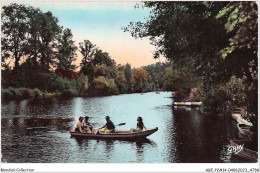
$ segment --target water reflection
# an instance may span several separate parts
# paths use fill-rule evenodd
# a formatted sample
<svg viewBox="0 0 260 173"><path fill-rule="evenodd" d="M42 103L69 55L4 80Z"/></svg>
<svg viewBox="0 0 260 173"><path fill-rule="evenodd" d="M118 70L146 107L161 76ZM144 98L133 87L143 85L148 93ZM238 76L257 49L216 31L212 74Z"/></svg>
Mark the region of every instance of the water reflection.
<svg viewBox="0 0 260 173"><path fill-rule="evenodd" d="M176 138L177 146L176 144L178 154L182 162L208 162L212 163L217 162L229 162L231 158L227 156L227 147L226 147L229 143L229 139L237 136L229 135L232 130L232 120L225 117L221 117L213 115L199 114L199 111L191 109L191 111L187 111L184 107L183 109L179 108L177 109L173 109L173 114L176 122Z"/></svg>
<svg viewBox="0 0 260 173"><path fill-rule="evenodd" d="M139 163L143 163L144 161L145 154L144 153L148 146L149 147L156 148L156 144L155 142L150 140L146 138L144 139L140 139L136 141L135 140L136 146L136 154L137 162Z"/></svg>

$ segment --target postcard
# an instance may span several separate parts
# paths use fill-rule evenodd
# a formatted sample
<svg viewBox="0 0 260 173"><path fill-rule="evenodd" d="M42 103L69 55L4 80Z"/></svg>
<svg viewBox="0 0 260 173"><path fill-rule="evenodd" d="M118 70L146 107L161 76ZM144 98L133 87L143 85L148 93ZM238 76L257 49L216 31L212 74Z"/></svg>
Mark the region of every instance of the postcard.
<svg viewBox="0 0 260 173"><path fill-rule="evenodd" d="M13 1L3 0L1 4L1 172L259 172L258 153L258 20L258 3L253 1L105 1L42 1Z"/></svg>

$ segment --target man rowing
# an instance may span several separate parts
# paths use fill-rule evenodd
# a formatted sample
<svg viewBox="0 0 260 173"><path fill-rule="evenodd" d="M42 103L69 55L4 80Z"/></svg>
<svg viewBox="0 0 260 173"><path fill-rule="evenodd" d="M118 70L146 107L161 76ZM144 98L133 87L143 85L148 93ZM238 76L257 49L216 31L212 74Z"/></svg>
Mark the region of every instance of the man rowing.
<svg viewBox="0 0 260 173"><path fill-rule="evenodd" d="M115 126L113 122L111 121L109 116L106 116L105 118L107 122L106 123L105 125L100 128L104 128L103 131L104 129L104 133L111 133L115 132Z"/></svg>

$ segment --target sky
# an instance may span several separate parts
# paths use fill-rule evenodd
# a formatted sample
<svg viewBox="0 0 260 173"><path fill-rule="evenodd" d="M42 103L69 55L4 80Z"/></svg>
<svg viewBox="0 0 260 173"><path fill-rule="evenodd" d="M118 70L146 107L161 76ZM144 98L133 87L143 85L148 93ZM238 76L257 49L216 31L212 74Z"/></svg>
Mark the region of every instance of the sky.
<svg viewBox="0 0 260 173"><path fill-rule="evenodd" d="M144 18L149 16L149 9L134 8L134 5L138 2L130 1L78 1L74 2L70 1L30 1L22 1L23 4L39 8L44 12L51 11L53 15L59 19L59 25L72 30L73 38L77 46L85 40L89 40L104 52L109 53L110 57L115 60L117 64L125 65L127 63L131 64L131 66L136 68L161 61L162 63L166 59L162 57L158 60L153 58L153 52L156 48L151 45L148 38L138 39L133 38L129 32L124 32L121 28L128 25L132 21L136 22L139 21L145 21ZM76 63L78 66L81 61L82 57L81 53L77 50L77 59ZM7 5L14 2L19 2L17 1L4 1L1 5Z"/></svg>

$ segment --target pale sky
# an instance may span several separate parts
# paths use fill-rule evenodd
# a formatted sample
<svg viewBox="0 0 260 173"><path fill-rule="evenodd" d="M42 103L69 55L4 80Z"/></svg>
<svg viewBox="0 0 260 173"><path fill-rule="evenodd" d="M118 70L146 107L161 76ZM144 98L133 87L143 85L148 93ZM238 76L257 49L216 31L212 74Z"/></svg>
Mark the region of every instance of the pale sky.
<svg viewBox="0 0 260 173"><path fill-rule="evenodd" d="M149 11L148 9L137 9L133 6L138 2L128 1L99 1L79 1L75 2L69 1L22 1L24 5L29 5L40 8L44 12L51 11L55 17L59 18L59 25L71 29L77 47L79 42L83 42L84 39L89 40L104 52L108 52L111 58L115 60L117 64L123 64L130 63L132 67L139 67L155 63L160 61L154 59L152 54L155 49L155 47L150 44L148 39L134 39L129 32L123 32L122 27L127 25L132 21L144 21L144 17L148 17ZM81 54L77 51L77 66L82 58ZM6 5L12 2L18 2L16 1L5 1L1 5ZM165 58L160 58L161 62L165 61Z"/></svg>

